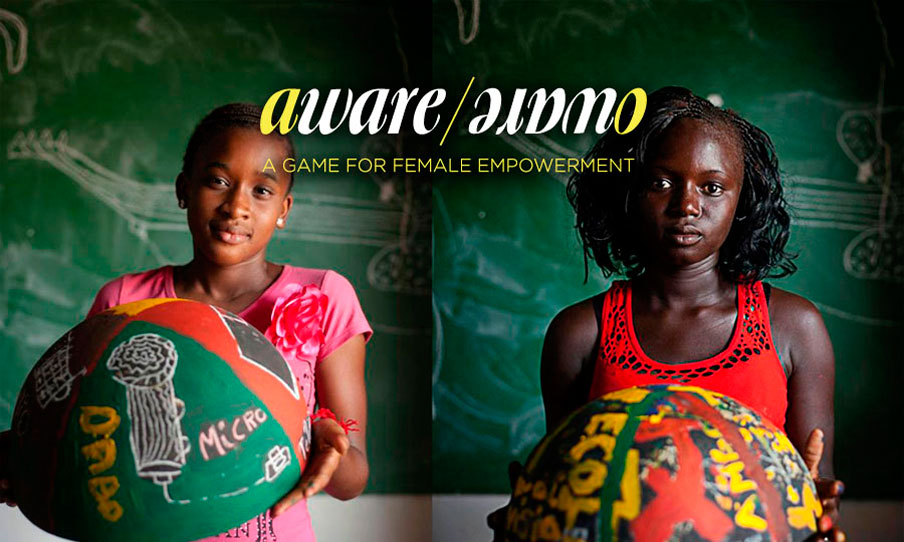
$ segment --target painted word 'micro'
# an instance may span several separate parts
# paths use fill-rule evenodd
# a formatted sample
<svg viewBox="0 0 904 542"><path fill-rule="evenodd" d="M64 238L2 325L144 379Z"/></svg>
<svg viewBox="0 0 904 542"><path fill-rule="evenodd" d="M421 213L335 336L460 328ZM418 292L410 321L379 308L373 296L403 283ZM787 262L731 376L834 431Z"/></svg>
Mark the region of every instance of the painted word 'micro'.
<svg viewBox="0 0 904 542"><path fill-rule="evenodd" d="M205 460L223 456L235 448L237 444L243 441L267 419L267 414L262 409L252 406L243 413L234 417L229 423L225 418L209 424L203 425L198 439L200 452Z"/></svg>
<svg viewBox="0 0 904 542"><path fill-rule="evenodd" d="M116 475L96 476L113 467L116 457L116 450L115 441L109 437L116 430L120 423L120 418L115 409L103 406L83 406L79 419L79 424L83 432L97 439L82 447L81 452L87 460L93 462L88 467L89 472L94 476L88 480L88 489L98 504L97 508L102 517L108 521L114 522L119 520L123 514L123 507L112 498L120 486Z"/></svg>

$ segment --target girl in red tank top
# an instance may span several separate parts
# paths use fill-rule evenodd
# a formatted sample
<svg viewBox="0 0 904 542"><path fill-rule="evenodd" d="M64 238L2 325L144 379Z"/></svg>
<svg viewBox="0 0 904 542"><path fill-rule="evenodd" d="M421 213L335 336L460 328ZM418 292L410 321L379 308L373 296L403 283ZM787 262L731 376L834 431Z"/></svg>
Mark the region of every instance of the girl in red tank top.
<svg viewBox="0 0 904 542"><path fill-rule="evenodd" d="M645 354L633 330L631 282L617 280L603 296L601 340L589 397L594 398L615 390L636 386L671 382L694 385L729 395L748 405L756 405L756 409L778 427L784 427L787 404L787 380L773 344L766 299L762 282L737 285L737 312L741 317L736 320L728 346L716 355L699 360L675 364L659 362Z"/></svg>
<svg viewBox="0 0 904 542"><path fill-rule="evenodd" d="M585 158L633 157L633 165L619 172L598 173L591 171L576 173L568 183L568 196L577 214L577 228L584 244L585 270L591 257L607 277L618 272L630 280L614 282L608 291L562 310L550 325L543 348L541 379L548 428L554 428L568 413L603 393L636 385L675 382L708 388L741 400L784 429L811 468L818 487L826 513L819 526L831 538L843 538L832 525L843 485L832 477L834 359L828 334L816 308L806 299L773 287L768 296L761 279L788 275L796 269L785 249L790 225L774 148L768 136L732 111L721 109L683 88L667 87L650 94L644 117L635 130L623 135L610 131L596 143Z"/></svg>

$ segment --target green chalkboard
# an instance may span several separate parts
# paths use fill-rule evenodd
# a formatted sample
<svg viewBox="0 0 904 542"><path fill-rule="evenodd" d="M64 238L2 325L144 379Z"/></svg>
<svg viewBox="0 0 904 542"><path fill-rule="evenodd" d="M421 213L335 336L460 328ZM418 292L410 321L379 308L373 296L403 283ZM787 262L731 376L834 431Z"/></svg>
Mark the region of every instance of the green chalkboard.
<svg viewBox="0 0 904 542"><path fill-rule="evenodd" d="M3 44L0 49L0 361L0 428L8 428L16 393L30 367L56 338L83 318L99 286L120 274L189 260L192 247L182 210L178 209L172 185L193 126L213 107L236 100L263 103L274 91L287 87L367 89L380 86L394 88L429 83L429 10L394 7L381 2L168 2L120 0L73 2L5 2L0 9ZM352 281L375 333L366 351L369 404L368 445L371 470L369 492L429 492L430 369L423 360L431 354L429 294L430 192L425 182L394 176L297 174L294 207L287 229L277 233L267 256L273 261L338 270ZM299 156L345 158L392 152L402 141L390 136L351 137L346 129L329 136L295 138Z"/></svg>
<svg viewBox="0 0 904 542"><path fill-rule="evenodd" d="M775 142L794 212L791 249L800 253L798 273L775 284L806 296L819 306L834 343L837 358L835 471L855 498L902 498L904 471L897 467L901 449L895 444L899 391L904 383L898 344L903 330L904 258L902 163L904 159L904 85L900 20L866 2L617 2L475 2L461 12L444 3L435 7L434 73L437 85L462 90L474 75L476 91L495 86L510 94L516 88L616 88L620 95L637 86L651 91L665 85L681 85L726 104L765 130ZM597 270L585 285L583 262L564 188L565 177L539 174L483 175L438 175L434 180L434 490L438 492L508 492L506 463L524 457L545 431L539 383L540 346L548 323L561 308L596 294L608 285ZM540 136L469 136L462 121L442 149L450 156L578 157L590 147L596 137L551 132Z"/></svg>

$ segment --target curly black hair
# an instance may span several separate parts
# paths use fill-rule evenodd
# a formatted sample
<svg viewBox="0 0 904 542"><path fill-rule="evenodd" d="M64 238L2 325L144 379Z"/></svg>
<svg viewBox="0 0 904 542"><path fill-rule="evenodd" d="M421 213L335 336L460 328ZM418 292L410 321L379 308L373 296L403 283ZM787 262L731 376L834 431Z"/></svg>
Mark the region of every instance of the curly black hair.
<svg viewBox="0 0 904 542"><path fill-rule="evenodd" d="M217 134L231 128L250 128L259 131L262 108L254 103L231 103L216 108L207 114L196 126L189 140L183 159L182 171L187 174L202 143ZM295 158L295 148L292 137L275 132L267 137L277 137L284 141L287 146L287 158ZM294 181L294 173L290 171L290 179L289 190L291 191Z"/></svg>
<svg viewBox="0 0 904 542"><path fill-rule="evenodd" d="M610 158L635 158L630 171L602 173L587 170L574 173L567 184L567 196L576 213L576 228L583 244L586 282L589 275L589 259L593 258L606 277L618 272L632 279L644 273L645 265L635 223L628 215L635 197L644 190L643 178L649 150L655 147L660 137L675 119L688 118L723 124L734 130L741 142L744 159L744 177L739 202L730 232L720 251L719 269L723 276L735 282L748 282L791 274L797 269L792 260L796 256L785 251L789 235L790 219L783 193L779 169L774 147L768 135L733 111L720 108L683 87L665 87L649 94L647 110L639 126L628 134L620 135L611 130L602 136L586 155L585 159Z"/></svg>

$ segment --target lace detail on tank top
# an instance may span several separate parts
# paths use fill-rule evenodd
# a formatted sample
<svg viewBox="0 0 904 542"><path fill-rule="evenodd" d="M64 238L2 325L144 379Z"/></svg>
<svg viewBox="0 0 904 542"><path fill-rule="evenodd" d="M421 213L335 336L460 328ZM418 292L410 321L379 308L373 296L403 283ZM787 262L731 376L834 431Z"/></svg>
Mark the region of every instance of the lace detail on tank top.
<svg viewBox="0 0 904 542"><path fill-rule="evenodd" d="M670 364L655 361L633 347L628 326L627 307L628 283L619 281L613 284L610 294L608 311L604 310L603 330L608 330L602 342L600 356L603 362L640 375L649 375L659 380L690 384L695 378L707 377L740 364L746 364L753 358L771 351L772 347L768 331L768 314L763 295L757 290L759 283L740 285L738 289L739 301L739 315L732 332L732 341L724 351L705 360Z"/></svg>

